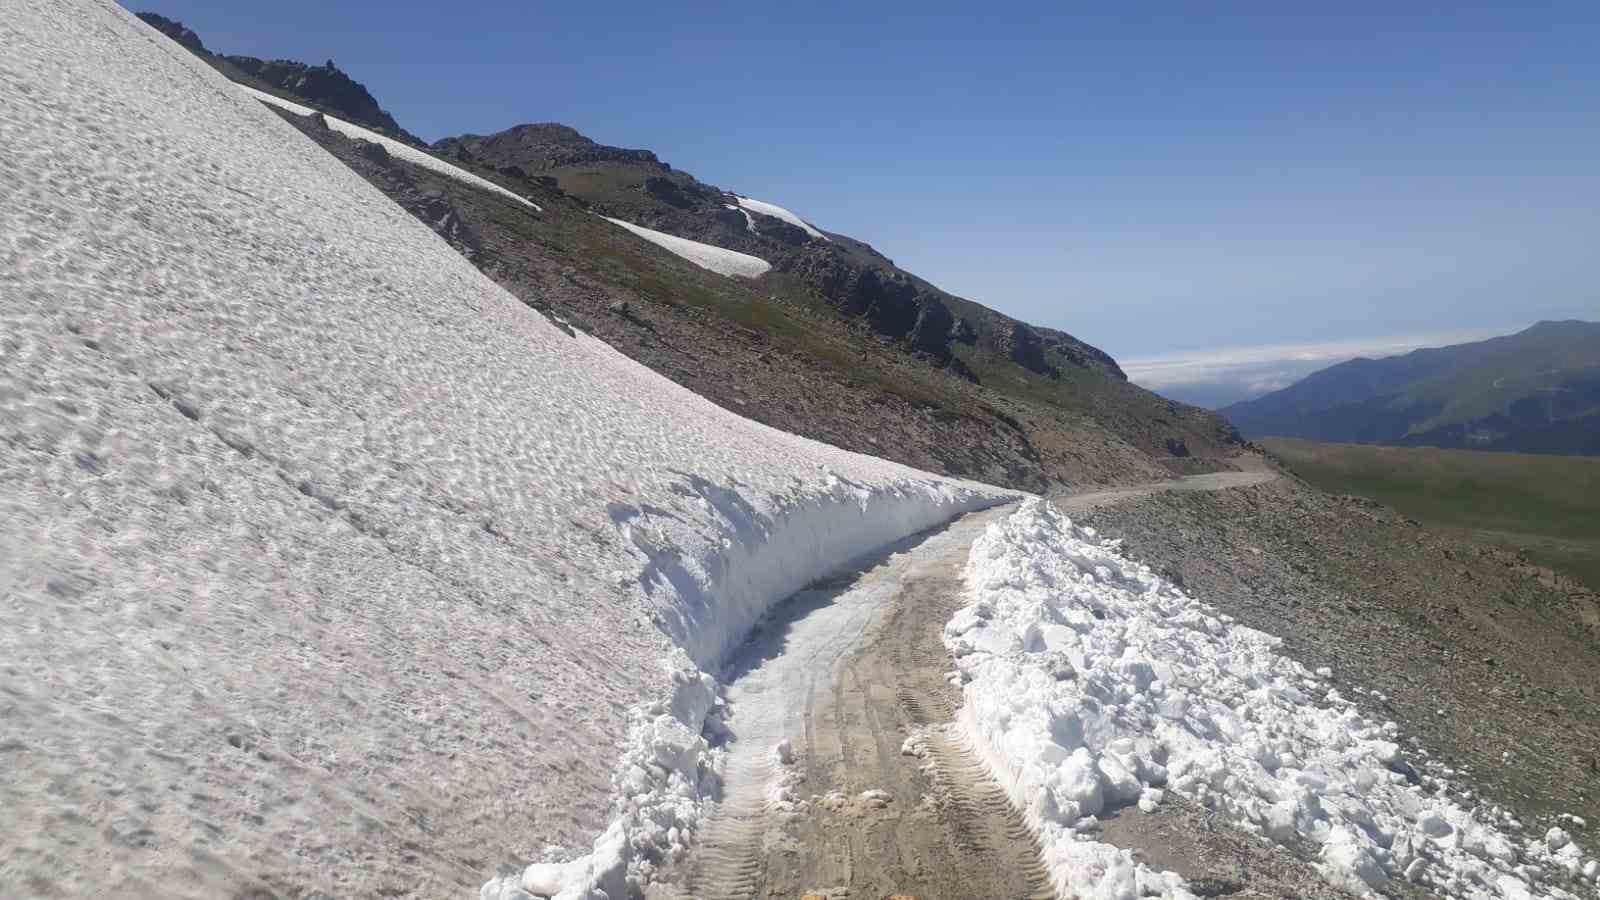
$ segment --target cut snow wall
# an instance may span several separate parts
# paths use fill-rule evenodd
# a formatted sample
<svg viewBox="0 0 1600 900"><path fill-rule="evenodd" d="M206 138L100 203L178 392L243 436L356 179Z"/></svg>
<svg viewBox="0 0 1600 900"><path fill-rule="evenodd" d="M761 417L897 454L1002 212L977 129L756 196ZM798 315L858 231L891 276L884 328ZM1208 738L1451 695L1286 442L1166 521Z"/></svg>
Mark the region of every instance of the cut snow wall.
<svg viewBox="0 0 1600 900"><path fill-rule="evenodd" d="M262 886L287 895L463 897L500 861L596 843L580 880L616 888L689 840L708 754L700 733L716 685L691 659L713 666L771 602L880 545L1006 494L780 433L719 408L584 334L560 330L484 276L429 229L215 70L110 2L41 0L9 7L0 24L0 146L15 164L0 167L0 659L7 660L6 866L0 866L0 895L102 895L233 896Z"/></svg>

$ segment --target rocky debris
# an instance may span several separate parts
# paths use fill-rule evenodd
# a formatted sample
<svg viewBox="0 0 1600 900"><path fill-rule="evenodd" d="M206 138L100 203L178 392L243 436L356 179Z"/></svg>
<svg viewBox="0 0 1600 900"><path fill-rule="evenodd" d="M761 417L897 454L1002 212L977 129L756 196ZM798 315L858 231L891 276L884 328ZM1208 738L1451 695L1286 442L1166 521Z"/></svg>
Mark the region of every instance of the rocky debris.
<svg viewBox="0 0 1600 900"><path fill-rule="evenodd" d="M950 340L970 346L976 344L978 337L977 333L971 324L964 318L957 318L953 324L949 336Z"/></svg>
<svg viewBox="0 0 1600 900"><path fill-rule="evenodd" d="M141 20L155 28L193 53L204 56L208 53L197 33L187 27L183 23L152 12L139 12L134 15Z"/></svg>
<svg viewBox="0 0 1600 900"><path fill-rule="evenodd" d="M476 233L462 221L460 214L443 194L435 191L420 192L413 198L399 199L400 204L425 223L461 253L469 259L474 258L481 249L481 243Z"/></svg>

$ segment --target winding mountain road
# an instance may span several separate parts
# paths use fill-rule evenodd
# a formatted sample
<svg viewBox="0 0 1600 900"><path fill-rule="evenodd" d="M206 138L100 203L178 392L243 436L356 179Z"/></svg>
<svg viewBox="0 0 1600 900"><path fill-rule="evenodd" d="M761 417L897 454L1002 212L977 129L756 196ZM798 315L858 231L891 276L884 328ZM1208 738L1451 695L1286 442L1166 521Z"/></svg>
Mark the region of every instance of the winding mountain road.
<svg viewBox="0 0 1600 900"><path fill-rule="evenodd" d="M972 541L1011 506L966 515L946 526L903 540L854 572L795 594L736 654L723 674L729 705L724 783L687 858L666 870L646 894L655 900L749 900L755 898L1021 898L1044 900L1055 897L1032 834L964 740L954 720L962 698L946 677L953 667L941 640L942 626L965 600L961 576ZM1052 501L1069 514L1164 490L1213 490L1254 485L1278 476L1263 465L1241 472L1216 473L1133 487L1059 495Z"/></svg>

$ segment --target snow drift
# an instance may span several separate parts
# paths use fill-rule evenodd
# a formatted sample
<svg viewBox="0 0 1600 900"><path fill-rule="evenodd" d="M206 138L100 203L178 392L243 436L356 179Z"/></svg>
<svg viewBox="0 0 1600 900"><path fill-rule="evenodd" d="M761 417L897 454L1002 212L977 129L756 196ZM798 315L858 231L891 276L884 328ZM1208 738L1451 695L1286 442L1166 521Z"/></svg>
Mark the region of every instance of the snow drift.
<svg viewBox="0 0 1600 900"><path fill-rule="evenodd" d="M701 267L725 276L758 277L771 269L771 265L759 257L683 238L630 223L620 219L605 217L609 221L666 250Z"/></svg>
<svg viewBox="0 0 1600 900"><path fill-rule="evenodd" d="M537 210L542 210L536 203L507 189L400 141L302 105L250 87L238 85L248 94L273 106L301 116L322 115L329 128L347 137L381 145L390 155L453 179L501 196Z"/></svg>
<svg viewBox="0 0 1600 900"><path fill-rule="evenodd" d="M824 234L794 213L783 207L773 204L736 195L738 204L745 209L779 219L800 228L813 238L819 238L826 241L830 240Z"/></svg>
<svg viewBox="0 0 1600 900"><path fill-rule="evenodd" d="M1174 875L1150 871L1125 852L1093 839L1092 819L1111 806L1158 804L1167 789L1193 798L1254 833L1279 843L1306 842L1319 850L1318 866L1329 882L1355 895L1371 895L1392 879L1407 879L1452 896L1472 898L1600 896L1600 866L1559 829L1518 841L1517 824L1499 809L1464 809L1402 752L1395 724L1369 722L1320 677L1276 652L1278 639L1235 623L1120 554L1117 543L1103 541L1041 500L1029 500L973 544L966 576L973 603L959 611L944 631L965 682L964 723L992 769L1041 837L1047 860L1063 896L1109 898L1192 896Z"/></svg>
<svg viewBox="0 0 1600 900"><path fill-rule="evenodd" d="M636 365L600 342L553 325L476 271L428 229L209 67L109 2L47 0L11 8L0 24L0 341L0 674L6 723L0 779L0 894L231 896L256 891L292 896L470 896L501 863L517 863L513 879L582 896L598 885L618 899L659 859L691 841L701 779L709 762L699 731L716 686L704 672L770 602L874 547L996 499L999 493L838 450L741 419ZM514 898L522 888L494 879L486 894Z"/></svg>

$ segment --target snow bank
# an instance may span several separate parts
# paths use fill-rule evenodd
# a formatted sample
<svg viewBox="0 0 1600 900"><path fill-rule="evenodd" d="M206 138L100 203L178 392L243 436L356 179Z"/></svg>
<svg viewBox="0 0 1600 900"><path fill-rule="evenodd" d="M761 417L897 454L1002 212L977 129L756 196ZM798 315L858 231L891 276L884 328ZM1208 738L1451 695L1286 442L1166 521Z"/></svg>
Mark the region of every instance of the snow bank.
<svg viewBox="0 0 1600 900"><path fill-rule="evenodd" d="M1003 495L840 450L741 419L623 357L600 341L558 327L490 281L409 214L199 60L110 3L40 0L0 18L0 314L0 639L6 709L2 894L231 896L252 891L325 896L469 896L500 860L541 860L511 879L579 898L600 887L616 900L691 840L701 790L716 762L699 735L716 687L705 671L769 603L865 552ZM497 878L483 896L520 896Z"/></svg>
<svg viewBox="0 0 1600 900"><path fill-rule="evenodd" d="M771 264L755 256L679 237L613 218L604 217L609 221L666 250L701 267L725 276L758 277L771 269Z"/></svg>
<svg viewBox="0 0 1600 900"><path fill-rule="evenodd" d="M802 229L813 238L819 238L826 241L830 240L827 236L786 208L773 204L735 195L738 203L743 208L765 215L780 219Z"/></svg>
<svg viewBox="0 0 1600 900"><path fill-rule="evenodd" d="M738 205L730 204L725 204L725 208L732 211L740 212L743 216L746 222L746 227L748 232L754 234L759 234L753 218L749 212Z"/></svg>
<svg viewBox="0 0 1600 900"><path fill-rule="evenodd" d="M1363 897L1399 877L1466 898L1599 895L1588 859L1559 828L1542 837L1518 842L1508 816L1491 809L1465 809L1450 800L1435 779L1419 777L1400 749L1394 723L1373 724L1304 667L1276 652L1278 639L1235 623L1119 554L1117 543L1102 541L1043 501L1029 500L974 543L966 575L972 601L947 624L945 638L965 681L964 721L994 771L1040 836L1060 893L1088 898L1189 897L1177 878L1150 871L1116 848L1092 840L1087 822L1111 806L1157 804L1164 789L1192 797L1251 832L1282 843L1302 840L1319 849L1318 866L1330 883Z"/></svg>
<svg viewBox="0 0 1600 900"><path fill-rule="evenodd" d="M381 145L390 155L466 184L497 194L539 211L541 207L531 201L503 187L453 165L403 142L324 113L323 117L329 128L347 137ZM243 85L238 85L242 90L268 104L301 116L318 115L319 111Z"/></svg>

